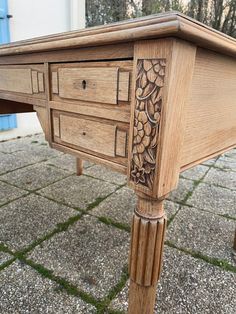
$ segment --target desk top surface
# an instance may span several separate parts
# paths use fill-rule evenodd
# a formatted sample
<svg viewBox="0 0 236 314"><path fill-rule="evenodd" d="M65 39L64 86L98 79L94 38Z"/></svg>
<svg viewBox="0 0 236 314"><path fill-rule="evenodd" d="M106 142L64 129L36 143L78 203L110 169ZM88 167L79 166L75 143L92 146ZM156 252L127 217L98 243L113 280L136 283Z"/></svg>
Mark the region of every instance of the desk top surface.
<svg viewBox="0 0 236 314"><path fill-rule="evenodd" d="M178 12L169 12L130 20L111 24L103 26L93 27L85 29L36 38L29 40L20 41L0 46L0 56L27 53L73 48L95 46L118 43L125 42L131 42L139 40L166 37L176 37L184 39L194 43L201 47L206 48L236 57L236 39L232 38Z"/></svg>

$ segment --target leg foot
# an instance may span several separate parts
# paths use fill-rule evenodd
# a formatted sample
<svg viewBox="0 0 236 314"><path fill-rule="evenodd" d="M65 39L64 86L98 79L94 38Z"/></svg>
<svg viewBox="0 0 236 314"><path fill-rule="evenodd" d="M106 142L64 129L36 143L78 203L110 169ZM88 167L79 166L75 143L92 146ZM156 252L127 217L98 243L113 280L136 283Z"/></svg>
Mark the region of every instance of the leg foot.
<svg viewBox="0 0 236 314"><path fill-rule="evenodd" d="M153 313L154 305L155 307L156 290L156 286L151 286L147 287L141 286L130 280L129 301L129 314L146 314Z"/></svg>
<svg viewBox="0 0 236 314"><path fill-rule="evenodd" d="M79 158L76 158L76 172L77 176L79 176L83 174L83 160Z"/></svg>
<svg viewBox="0 0 236 314"><path fill-rule="evenodd" d="M167 220L163 208L163 201L140 198L139 196L138 204L133 217L132 233L129 268L131 284L129 294L129 314L152 314L154 309L156 292L156 286L160 275L162 262L162 255L164 242L164 238Z"/></svg>

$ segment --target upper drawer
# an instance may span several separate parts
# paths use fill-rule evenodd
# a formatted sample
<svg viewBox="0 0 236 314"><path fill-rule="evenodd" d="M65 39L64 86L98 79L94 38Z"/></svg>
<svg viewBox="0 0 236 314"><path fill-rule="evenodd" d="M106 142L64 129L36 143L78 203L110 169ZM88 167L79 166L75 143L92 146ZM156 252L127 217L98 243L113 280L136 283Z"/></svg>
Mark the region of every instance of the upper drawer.
<svg viewBox="0 0 236 314"><path fill-rule="evenodd" d="M129 100L130 80L132 61L119 61L115 62L91 62L68 64L53 65L51 74L52 80L52 93L54 100L56 95L61 99L65 99L112 104L117 104L121 101L127 102Z"/></svg>
<svg viewBox="0 0 236 314"><path fill-rule="evenodd" d="M26 65L22 66L18 66L0 66L0 91L2 92L19 93L35 96L40 98L45 96L44 75L44 65Z"/></svg>

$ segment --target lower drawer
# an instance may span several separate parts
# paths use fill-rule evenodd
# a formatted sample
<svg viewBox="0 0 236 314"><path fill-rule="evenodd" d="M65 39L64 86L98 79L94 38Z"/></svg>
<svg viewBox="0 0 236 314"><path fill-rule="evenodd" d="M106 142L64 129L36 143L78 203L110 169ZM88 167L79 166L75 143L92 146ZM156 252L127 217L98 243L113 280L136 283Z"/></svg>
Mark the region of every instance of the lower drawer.
<svg viewBox="0 0 236 314"><path fill-rule="evenodd" d="M58 111L59 110L53 110L52 116L53 128L53 138L54 142L89 154L99 156L104 159L112 160L118 163L126 164L127 160L128 130L128 124L115 121L111 121L104 119L99 119L82 115Z"/></svg>

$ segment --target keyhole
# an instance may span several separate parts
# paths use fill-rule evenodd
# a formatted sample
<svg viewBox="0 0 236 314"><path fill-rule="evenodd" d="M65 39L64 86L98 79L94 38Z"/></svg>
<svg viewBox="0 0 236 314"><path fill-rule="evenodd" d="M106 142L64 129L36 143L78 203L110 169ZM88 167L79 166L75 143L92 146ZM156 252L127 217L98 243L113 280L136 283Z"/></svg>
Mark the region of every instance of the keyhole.
<svg viewBox="0 0 236 314"><path fill-rule="evenodd" d="M86 81L84 79L82 82L82 88L85 89L86 89Z"/></svg>

